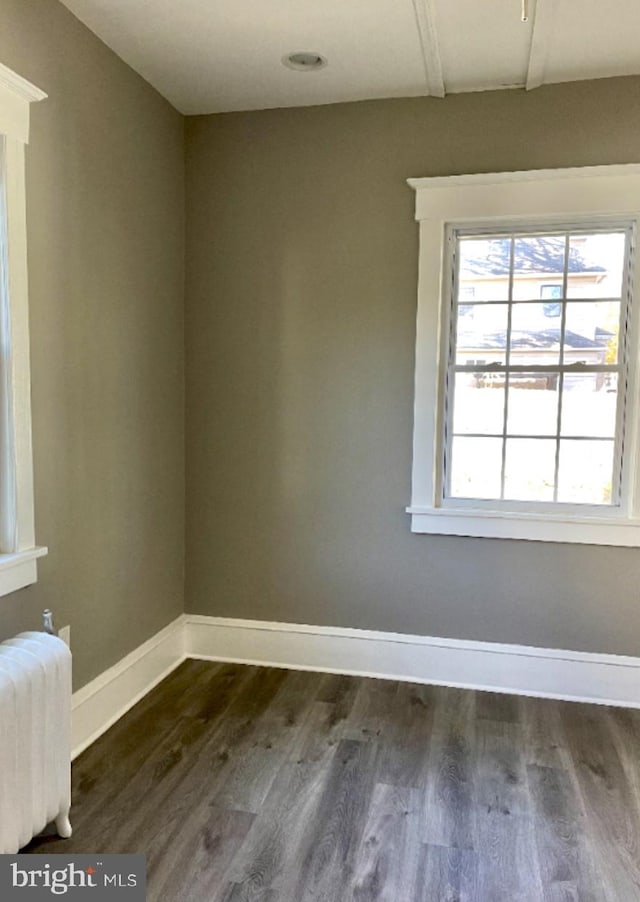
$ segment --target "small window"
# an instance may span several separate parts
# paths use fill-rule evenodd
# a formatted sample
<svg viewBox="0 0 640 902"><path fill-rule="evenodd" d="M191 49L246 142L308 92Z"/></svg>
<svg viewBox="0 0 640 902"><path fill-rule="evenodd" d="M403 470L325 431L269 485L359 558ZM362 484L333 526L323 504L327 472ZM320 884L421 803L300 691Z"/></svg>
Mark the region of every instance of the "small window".
<svg viewBox="0 0 640 902"><path fill-rule="evenodd" d="M416 219L421 223L416 358L411 523L413 532L640 547L640 312L632 298L632 284L640 284L640 264L634 248L640 221L640 166L626 165L409 180L416 191Z"/></svg>
<svg viewBox="0 0 640 902"><path fill-rule="evenodd" d="M544 300L547 299L561 299L563 296L563 285L551 284L553 285L540 285L540 298ZM543 306L544 315L549 318L556 318L560 316L562 311L562 305L558 303L545 303Z"/></svg>

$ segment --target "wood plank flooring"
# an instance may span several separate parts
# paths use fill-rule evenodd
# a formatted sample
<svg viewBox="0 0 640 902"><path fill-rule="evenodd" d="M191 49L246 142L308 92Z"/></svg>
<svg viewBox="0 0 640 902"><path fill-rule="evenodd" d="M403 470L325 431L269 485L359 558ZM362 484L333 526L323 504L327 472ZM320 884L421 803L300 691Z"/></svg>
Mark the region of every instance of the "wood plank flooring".
<svg viewBox="0 0 640 902"><path fill-rule="evenodd" d="M77 760L73 770L73 839L64 842L49 834L32 842L26 852L144 852L148 859L149 902L573 902L638 902L640 898L640 712L368 679L188 660Z"/></svg>

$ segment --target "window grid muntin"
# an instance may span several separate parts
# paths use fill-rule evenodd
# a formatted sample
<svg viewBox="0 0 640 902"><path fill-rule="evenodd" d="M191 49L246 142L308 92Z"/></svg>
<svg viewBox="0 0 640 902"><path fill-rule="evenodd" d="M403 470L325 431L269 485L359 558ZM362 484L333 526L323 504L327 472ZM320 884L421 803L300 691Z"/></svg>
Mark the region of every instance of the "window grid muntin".
<svg viewBox="0 0 640 902"><path fill-rule="evenodd" d="M503 433L477 433L476 438L502 438L501 497L490 500L492 504L540 509L552 507L583 510L620 507L624 475L623 464L625 412L629 377L628 345L631 316L631 296L635 234L633 222L603 217L595 217L587 222L554 223L547 228L538 225L514 224L512 228L458 227L451 225L447 228L451 300L448 306L448 349L446 355L447 363L443 385L444 423L440 473L441 500L452 506L471 502L486 505L488 498L451 496L451 461L454 435L453 428L453 415L455 404L455 376L457 372L505 373L505 391ZM618 353L618 362L614 364L510 365L511 319L514 304L541 304L540 298L513 300L515 241L521 237L549 237L564 236L563 297L556 300L562 305L561 316L560 360L564 360L564 343L567 305L578 303L620 303ZM508 438L525 438L521 435L511 436L507 432L509 374L518 372L559 373L557 434L526 436L526 438L556 439L556 464L554 476L554 502L526 501L504 497L506 443ZM560 430L564 374L578 372L609 372L618 374L615 429L614 437L594 436L563 436ZM577 234L593 235L598 234L625 234L621 296L581 298L567 298L570 239ZM560 441L608 441L614 444L611 502L601 504L557 501ZM459 271L460 263L459 239L485 237L489 239L506 238L510 239L509 283L507 300L458 300ZM456 365L458 307L481 306L487 304L508 304L508 322L506 334L505 363ZM460 433L459 437L471 437L466 433Z"/></svg>
<svg viewBox="0 0 640 902"><path fill-rule="evenodd" d="M569 305L581 303L605 303L620 302L621 298L618 296L606 296L602 297L571 298L561 297L552 300L555 303L565 303ZM505 304L509 303L507 299L476 300L478 299L469 300L465 299L460 302L459 307L465 307L469 306L478 307ZM517 299L513 303L519 305L544 305L546 300L538 298L527 298L525 299Z"/></svg>

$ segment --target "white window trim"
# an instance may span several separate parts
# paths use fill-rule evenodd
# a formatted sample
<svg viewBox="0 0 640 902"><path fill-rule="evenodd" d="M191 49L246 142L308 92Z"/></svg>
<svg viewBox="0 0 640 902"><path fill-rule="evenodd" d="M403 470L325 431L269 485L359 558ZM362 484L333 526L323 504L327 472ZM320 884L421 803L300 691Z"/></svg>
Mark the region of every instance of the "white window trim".
<svg viewBox="0 0 640 902"><path fill-rule="evenodd" d="M3 250L0 316L1 324L0 339L5 345L0 372L0 415L3 425L0 441L0 461L4 474L0 498L0 595L5 595L37 581L37 559L47 554L47 548L35 545L32 435L31 430L31 415L25 176L25 150L29 137L30 104L44 99L46 94L0 63L0 133L4 150L2 180L6 217L1 245Z"/></svg>
<svg viewBox="0 0 640 902"><path fill-rule="evenodd" d="M602 508L602 516L591 507L588 512L571 514L565 510L528 512L487 506L445 507L440 494L440 467L443 431L445 327L448 319L446 282L450 274L446 236L448 228L493 223L592 221L616 216L634 223L640 235L640 164L621 165L409 179L408 183L416 192L416 217L420 230L413 453L412 498L407 511L411 516L411 530L417 533L640 547L640 418L637 401L640 396L640 296L634 300L629 335L629 376L625 430L626 504L620 508ZM640 288L640 247L634 256L632 280Z"/></svg>

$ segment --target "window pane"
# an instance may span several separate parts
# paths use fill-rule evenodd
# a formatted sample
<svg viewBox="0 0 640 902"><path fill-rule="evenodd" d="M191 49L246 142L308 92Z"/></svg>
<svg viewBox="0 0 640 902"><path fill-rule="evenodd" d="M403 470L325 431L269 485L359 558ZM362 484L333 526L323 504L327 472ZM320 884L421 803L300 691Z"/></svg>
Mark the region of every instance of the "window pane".
<svg viewBox="0 0 640 902"><path fill-rule="evenodd" d="M502 440L494 438L476 438L454 437L451 444L452 449L450 491L452 497L463 497L488 499L500 497L502 456Z"/></svg>
<svg viewBox="0 0 640 902"><path fill-rule="evenodd" d="M514 304L512 309L511 336L510 348L511 352L510 361L512 365L558 365L560 355L561 317L549 318L545 312L546 304L530 304Z"/></svg>
<svg viewBox="0 0 640 902"><path fill-rule="evenodd" d="M577 298L620 297L622 289L622 280L626 237L624 233L610 233L580 234L571 236L570 241L567 293L568 298Z"/></svg>
<svg viewBox="0 0 640 902"><path fill-rule="evenodd" d="M563 383L561 429L562 436L615 437L618 375L606 373L591 373L587 374L565 373Z"/></svg>
<svg viewBox="0 0 640 902"><path fill-rule="evenodd" d="M566 243L564 235L533 235L516 237L514 244L514 267L513 300L538 299L544 296L541 290L543 286L555 285L560 287L560 298L562 294L562 290ZM552 297L558 297L556 288Z"/></svg>
<svg viewBox="0 0 640 902"><path fill-rule="evenodd" d="M505 363L506 355L506 337L508 321L508 306L504 304L487 305L476 304L462 306L458 309L456 347L456 364L487 365L491 363Z"/></svg>
<svg viewBox="0 0 640 902"><path fill-rule="evenodd" d="M504 385L505 376L501 373L456 373L455 380L453 433L493 433L502 434L503 428L505 390Z"/></svg>
<svg viewBox="0 0 640 902"><path fill-rule="evenodd" d="M558 501L571 503L594 504L612 504L612 478L614 445L613 441L584 441L567 439L560 442L560 450L558 485Z"/></svg>
<svg viewBox="0 0 640 902"><path fill-rule="evenodd" d="M616 364L618 359L621 302L594 302L569 302L566 307L565 342L565 364L579 361L589 364Z"/></svg>
<svg viewBox="0 0 640 902"><path fill-rule="evenodd" d="M507 424L507 433L517 435L556 435L558 412L558 374L530 373L512 373L509 377L509 404Z"/></svg>
<svg viewBox="0 0 640 902"><path fill-rule="evenodd" d="M504 497L513 500L540 501L553 501L556 446L555 440L515 439L508 439L506 444Z"/></svg>
<svg viewBox="0 0 640 902"><path fill-rule="evenodd" d="M512 239L501 237L493 238L459 238L458 300L463 302L472 298L476 301L499 300L507 300L509 288L510 247Z"/></svg>

